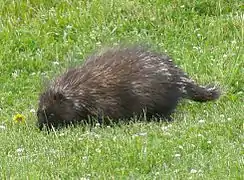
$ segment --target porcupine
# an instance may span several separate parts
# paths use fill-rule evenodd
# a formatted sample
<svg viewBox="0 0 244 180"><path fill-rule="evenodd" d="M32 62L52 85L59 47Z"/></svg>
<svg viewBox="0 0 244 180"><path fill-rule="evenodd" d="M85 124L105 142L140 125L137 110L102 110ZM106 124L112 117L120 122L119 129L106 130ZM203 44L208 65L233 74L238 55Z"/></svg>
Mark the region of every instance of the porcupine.
<svg viewBox="0 0 244 180"><path fill-rule="evenodd" d="M37 124L41 130L45 127L50 128L56 128L78 123L85 121L90 117L94 117L101 121L101 119L110 119L110 121L127 120L136 115L146 114L146 118L161 117L166 120L171 120L171 115L174 111L180 99L184 98L200 102L205 102L215 100L219 98L220 92L218 88L214 86L201 86L197 84L184 73L184 71L177 67L169 56L165 54L156 52L141 46L120 47L122 46L108 49L104 52L95 54L87 58L85 62L78 66L69 69L62 74L52 80L50 84L40 96L37 114L38 119Z"/></svg>

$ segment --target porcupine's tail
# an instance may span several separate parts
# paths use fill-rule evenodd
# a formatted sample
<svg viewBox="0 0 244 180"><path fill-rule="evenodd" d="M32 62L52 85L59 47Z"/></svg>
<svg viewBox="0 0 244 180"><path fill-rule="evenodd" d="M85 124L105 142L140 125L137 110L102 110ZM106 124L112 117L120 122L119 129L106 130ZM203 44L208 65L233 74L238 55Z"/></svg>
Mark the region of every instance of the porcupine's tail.
<svg viewBox="0 0 244 180"><path fill-rule="evenodd" d="M184 83L184 94L185 98L195 101L201 102L205 102L215 100L219 98L221 94L221 93L218 87L216 86L210 85L206 86L202 86L195 84L197 83L191 82L186 82L188 83Z"/></svg>

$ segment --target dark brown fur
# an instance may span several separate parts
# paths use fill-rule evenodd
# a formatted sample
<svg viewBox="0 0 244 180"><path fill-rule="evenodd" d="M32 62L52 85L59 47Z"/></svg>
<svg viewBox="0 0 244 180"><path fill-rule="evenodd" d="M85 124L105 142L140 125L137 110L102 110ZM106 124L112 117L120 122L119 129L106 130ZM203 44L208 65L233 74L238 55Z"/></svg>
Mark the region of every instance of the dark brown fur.
<svg viewBox="0 0 244 180"><path fill-rule="evenodd" d="M110 49L102 53L90 57L80 66L69 70L55 79L44 92L40 95L39 105L37 114L38 118L38 124L41 130L45 126L54 128L85 121L90 117L95 117L99 119L103 117L116 121L119 119L128 119L136 115L141 115L145 109L147 118L154 116L163 117L169 119L171 114L177 106L178 101L182 98L187 98L196 101L202 102L214 100L218 98L221 93L214 87L203 87L196 84L180 69L172 62L171 58L163 54L159 54L140 47L122 47L118 48Z"/></svg>

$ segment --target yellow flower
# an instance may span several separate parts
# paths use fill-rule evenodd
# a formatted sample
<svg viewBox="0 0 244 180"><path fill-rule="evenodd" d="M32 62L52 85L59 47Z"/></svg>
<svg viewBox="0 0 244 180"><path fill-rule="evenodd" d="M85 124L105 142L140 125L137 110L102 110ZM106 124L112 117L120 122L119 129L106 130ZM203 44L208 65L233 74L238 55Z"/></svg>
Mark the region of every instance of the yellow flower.
<svg viewBox="0 0 244 180"><path fill-rule="evenodd" d="M16 114L13 119L16 123L24 123L25 121L25 116L21 114Z"/></svg>

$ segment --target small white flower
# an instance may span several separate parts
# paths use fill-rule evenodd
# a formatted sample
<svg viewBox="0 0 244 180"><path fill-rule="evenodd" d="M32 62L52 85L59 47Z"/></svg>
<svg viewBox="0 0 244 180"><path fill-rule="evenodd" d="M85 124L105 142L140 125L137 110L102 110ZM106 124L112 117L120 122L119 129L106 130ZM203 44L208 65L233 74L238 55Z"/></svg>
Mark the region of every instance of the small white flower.
<svg viewBox="0 0 244 180"><path fill-rule="evenodd" d="M24 148L19 148L15 151L18 153L20 153L24 152Z"/></svg>
<svg viewBox="0 0 244 180"><path fill-rule="evenodd" d="M93 134L95 138L100 138L102 136L100 135L95 133Z"/></svg>
<svg viewBox="0 0 244 180"><path fill-rule="evenodd" d="M6 126L2 125L0 125L0 129L1 129L5 130L6 128Z"/></svg>
<svg viewBox="0 0 244 180"><path fill-rule="evenodd" d="M169 126L163 126L160 128L164 131L167 131L171 126L172 128L172 125L167 125Z"/></svg>
<svg viewBox="0 0 244 180"><path fill-rule="evenodd" d="M101 43L99 40L97 43L96 41L96 45L99 45L97 46L101 45Z"/></svg>
<svg viewBox="0 0 244 180"><path fill-rule="evenodd" d="M159 172L155 172L155 174L156 176L160 174Z"/></svg>
<svg viewBox="0 0 244 180"><path fill-rule="evenodd" d="M183 8L186 6L182 5L179 7Z"/></svg>
<svg viewBox="0 0 244 180"><path fill-rule="evenodd" d="M211 143L210 139L209 141L207 141L208 144L212 144Z"/></svg>
<svg viewBox="0 0 244 180"><path fill-rule="evenodd" d="M31 114L32 113L35 113L36 111L36 110L32 108L33 109L30 109Z"/></svg>
<svg viewBox="0 0 244 180"><path fill-rule="evenodd" d="M95 126L98 127L100 126L100 123L96 123Z"/></svg>
<svg viewBox="0 0 244 180"><path fill-rule="evenodd" d="M165 131L169 128L166 126L164 126L160 128L164 131Z"/></svg>
<svg viewBox="0 0 244 180"><path fill-rule="evenodd" d="M205 137L201 134L198 134L198 137Z"/></svg>
<svg viewBox="0 0 244 180"><path fill-rule="evenodd" d="M194 46L193 45L193 49L197 50L198 51L202 51L201 48L202 47Z"/></svg>
<svg viewBox="0 0 244 180"><path fill-rule="evenodd" d="M87 160L89 158L87 156L83 156L82 158L83 160Z"/></svg>
<svg viewBox="0 0 244 180"><path fill-rule="evenodd" d="M83 177L81 177L80 180L89 180L89 178Z"/></svg>
<svg viewBox="0 0 244 180"><path fill-rule="evenodd" d="M66 134L64 133L60 133L59 136L64 136Z"/></svg>
<svg viewBox="0 0 244 180"><path fill-rule="evenodd" d="M224 53L223 58L226 58L228 56L225 54Z"/></svg>
<svg viewBox="0 0 244 180"><path fill-rule="evenodd" d="M54 149L50 149L49 152L53 154L56 154L58 152Z"/></svg>
<svg viewBox="0 0 244 180"><path fill-rule="evenodd" d="M53 64L54 65L59 65L59 62L58 61L54 61Z"/></svg>
<svg viewBox="0 0 244 180"><path fill-rule="evenodd" d="M181 157L181 154L175 154L175 157Z"/></svg>
<svg viewBox="0 0 244 180"><path fill-rule="evenodd" d="M206 121L202 120L199 120L199 123L204 123Z"/></svg>
<svg viewBox="0 0 244 180"><path fill-rule="evenodd" d="M101 153L101 149L98 148L94 150L98 153Z"/></svg>
<svg viewBox="0 0 244 180"><path fill-rule="evenodd" d="M183 149L183 146L179 145L179 148L182 149Z"/></svg>
<svg viewBox="0 0 244 180"><path fill-rule="evenodd" d="M12 74L12 76L15 80L19 75L19 74L17 70L15 70Z"/></svg>
<svg viewBox="0 0 244 180"><path fill-rule="evenodd" d="M194 174L198 172L197 171L196 169L191 169L190 173Z"/></svg>
<svg viewBox="0 0 244 180"><path fill-rule="evenodd" d="M198 37L201 37L201 34L197 34Z"/></svg>
<svg viewBox="0 0 244 180"><path fill-rule="evenodd" d="M72 25L67 25L66 28L68 29L72 29Z"/></svg>
<svg viewBox="0 0 244 180"><path fill-rule="evenodd" d="M228 121L231 121L233 119L231 118L227 118Z"/></svg>
<svg viewBox="0 0 244 180"><path fill-rule="evenodd" d="M197 28L193 31L196 32L200 30L200 28Z"/></svg>

